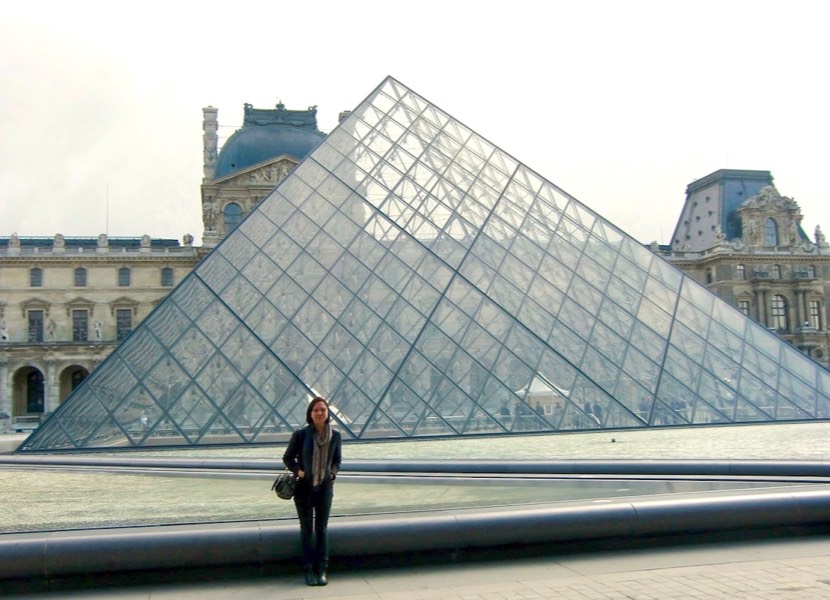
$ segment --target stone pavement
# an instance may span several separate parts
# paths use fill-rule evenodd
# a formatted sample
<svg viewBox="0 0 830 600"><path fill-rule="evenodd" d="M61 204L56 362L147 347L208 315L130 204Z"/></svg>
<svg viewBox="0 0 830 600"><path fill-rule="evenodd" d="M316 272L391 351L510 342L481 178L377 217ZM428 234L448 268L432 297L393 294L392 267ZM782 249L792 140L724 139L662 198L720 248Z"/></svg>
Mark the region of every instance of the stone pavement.
<svg viewBox="0 0 830 600"><path fill-rule="evenodd" d="M581 553L564 553L552 556L512 559L508 557L495 561L351 570L332 570L327 587L306 587L298 574L188 583L146 583L138 586L21 595L27 600L44 598L158 600L214 600L230 598L242 600L274 599L278 600L313 599L346 600L532 600L565 599L571 600L770 599L790 600L830 598L830 535L746 542L725 542L644 549Z"/></svg>

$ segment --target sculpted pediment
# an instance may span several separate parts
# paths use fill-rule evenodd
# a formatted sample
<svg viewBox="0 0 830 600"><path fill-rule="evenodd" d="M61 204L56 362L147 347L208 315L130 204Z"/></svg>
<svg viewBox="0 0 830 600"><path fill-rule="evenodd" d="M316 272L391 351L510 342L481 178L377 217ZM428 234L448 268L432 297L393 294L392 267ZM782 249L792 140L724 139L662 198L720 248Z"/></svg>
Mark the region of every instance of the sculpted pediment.
<svg viewBox="0 0 830 600"><path fill-rule="evenodd" d="M71 316L72 310L88 310L91 317L93 315L95 303L93 301L83 297L77 297L66 303L66 308L67 316Z"/></svg>
<svg viewBox="0 0 830 600"><path fill-rule="evenodd" d="M33 297L19 303L20 304L24 318L28 310L43 310L46 317L50 316L49 315L50 303L40 298Z"/></svg>
<svg viewBox="0 0 830 600"><path fill-rule="evenodd" d="M758 194L749 198L743 203L743 207L747 208L763 210L798 210L798 204L790 197L782 196L773 185L763 187Z"/></svg>
<svg viewBox="0 0 830 600"><path fill-rule="evenodd" d="M132 311L133 316L137 315L137 310L139 302L126 296L121 296L110 303L111 316L115 316L118 309L128 309Z"/></svg>
<svg viewBox="0 0 830 600"><path fill-rule="evenodd" d="M281 157L270 161L253 166L240 172L234 173L213 183L215 184L237 186L243 187L250 186L274 186L282 180L294 167L297 163L289 158L285 157Z"/></svg>

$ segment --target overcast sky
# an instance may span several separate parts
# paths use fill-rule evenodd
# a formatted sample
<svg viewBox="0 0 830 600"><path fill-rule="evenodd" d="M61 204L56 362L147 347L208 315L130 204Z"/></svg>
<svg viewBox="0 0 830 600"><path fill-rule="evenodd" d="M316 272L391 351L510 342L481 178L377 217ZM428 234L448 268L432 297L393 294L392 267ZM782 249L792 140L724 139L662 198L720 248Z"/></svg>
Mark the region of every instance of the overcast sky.
<svg viewBox="0 0 830 600"><path fill-rule="evenodd" d="M793 197L802 209L804 230L811 235L817 224L830 234L826 179L830 122L828 10L822 2L705 0L694 2L513 0L507 3L456 0L316 2L122 2L0 0L0 236L96 235L174 237L190 232L201 241L202 107L218 107L221 142L242 124L243 103L271 109L280 98L290 110L317 105L319 128L330 132L340 111L353 108L390 74L644 243L669 243L689 182L722 168L770 170L782 195Z"/></svg>

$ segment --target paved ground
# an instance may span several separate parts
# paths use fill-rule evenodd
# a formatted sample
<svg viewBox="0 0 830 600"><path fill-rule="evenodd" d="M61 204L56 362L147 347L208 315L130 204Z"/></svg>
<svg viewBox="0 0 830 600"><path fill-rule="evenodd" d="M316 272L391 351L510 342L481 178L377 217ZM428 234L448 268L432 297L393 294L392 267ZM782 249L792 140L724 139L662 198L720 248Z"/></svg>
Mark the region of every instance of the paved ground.
<svg viewBox="0 0 830 600"><path fill-rule="evenodd" d="M19 597L31 600L42 598L184 600L334 599L340 600L519 600L567 599L584 600L745 599L830 599L830 535L767 541L724 543L584 554L564 554L555 556L460 564L332 571L327 587L306 587L298 574L254 577L235 580L169 584L149 582L141 586L119 587L83 591L24 594ZM19 596L3 594L6 599Z"/></svg>

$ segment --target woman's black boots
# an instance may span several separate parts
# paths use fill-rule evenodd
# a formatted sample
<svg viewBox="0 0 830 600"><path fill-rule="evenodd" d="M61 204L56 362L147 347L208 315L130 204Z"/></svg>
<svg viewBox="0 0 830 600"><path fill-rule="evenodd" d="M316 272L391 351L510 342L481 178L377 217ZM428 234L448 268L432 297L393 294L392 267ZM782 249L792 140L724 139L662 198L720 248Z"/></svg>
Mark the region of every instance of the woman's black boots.
<svg viewBox="0 0 830 600"><path fill-rule="evenodd" d="M318 568L317 577L317 585L323 586L327 585L328 581L327 577L328 561L321 561Z"/></svg>
<svg viewBox="0 0 830 600"><path fill-rule="evenodd" d="M305 575L305 579L306 585L310 586L314 586L318 585L318 577L311 565L306 567Z"/></svg>

